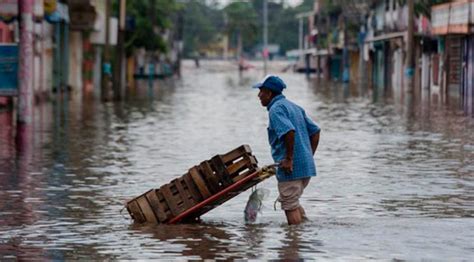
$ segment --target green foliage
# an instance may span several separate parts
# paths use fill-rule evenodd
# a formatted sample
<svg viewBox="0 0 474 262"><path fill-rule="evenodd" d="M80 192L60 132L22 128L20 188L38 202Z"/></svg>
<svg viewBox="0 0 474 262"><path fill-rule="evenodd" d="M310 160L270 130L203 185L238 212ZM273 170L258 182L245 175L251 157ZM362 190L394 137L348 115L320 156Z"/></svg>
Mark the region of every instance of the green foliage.
<svg viewBox="0 0 474 262"><path fill-rule="evenodd" d="M269 16L269 43L279 44L282 54L289 50L298 48L298 34L299 22L296 18L296 14L307 12L312 10L314 2L314 0L304 0L300 5L293 7L289 7L285 8L281 5L273 4L272 12ZM307 31L307 20L305 20L306 33Z"/></svg>
<svg viewBox="0 0 474 262"><path fill-rule="evenodd" d="M221 9L216 3L204 0L191 0L185 6L184 11L185 15L184 26L184 54L189 55L217 41L219 36L227 34L230 38L230 43L231 47L237 47L238 34L242 35L244 53L254 51L256 47L262 44L263 26L263 0L239 1L233 2ZM296 18L297 13L307 12L312 10L314 4L314 0L305 0L299 5L294 7L284 6L282 1L276 1L268 0L268 42L272 44L279 44L282 53L288 50L298 48L298 21Z"/></svg>
<svg viewBox="0 0 474 262"><path fill-rule="evenodd" d="M298 48L298 20L295 18L298 12L295 8L289 8L285 9L280 5L272 7L273 11L269 16L269 21L271 21L269 24L269 44L280 44L280 49L284 52L288 50Z"/></svg>
<svg viewBox="0 0 474 262"><path fill-rule="evenodd" d="M186 4L184 8L184 31L183 35L184 39L184 55L188 56L196 52L217 40L219 33L223 30L224 22L223 13L214 7L206 5L205 0L192 0Z"/></svg>
<svg viewBox="0 0 474 262"><path fill-rule="evenodd" d="M257 26L258 25L257 14L251 3L247 2L233 2L224 8L224 12L226 17L226 25L225 29L228 34L233 35L241 36L246 43L253 42L257 36L258 31Z"/></svg>
<svg viewBox="0 0 474 262"><path fill-rule="evenodd" d="M160 51L164 52L169 48L162 35L166 28L178 33L179 29L175 20L179 11L184 17L183 37L184 43L184 54L188 56L217 42L221 36L227 34L230 38L230 45L236 48L238 36L242 37L244 51L250 52L262 44L263 0L234 1L223 8L220 7L217 0L189 0L182 4L177 4L175 0L128 0L127 5L127 15L135 18L135 30L126 33L126 47L129 52L135 48L143 47L151 51ZM279 44L282 53L298 47L298 22L296 14L311 11L315 0L304 0L300 5L293 7L283 5L285 1L268 0L268 42L272 44ZM321 0L322 8L319 17L329 16L334 17L350 11L351 7L357 4L364 3L369 6L382 0ZM449 2L449 0L415 0L415 11L417 15L422 14L430 18L430 12L433 5ZM346 29L349 37L356 37L359 29L359 22L347 20ZM118 15L118 0L113 0L113 15ZM317 39L320 45L327 45L328 39L321 37ZM402 4L406 3L406 0L396 0ZM305 21L305 33L307 33L307 25ZM325 30L320 27L320 34ZM327 37L331 38L331 31Z"/></svg>
<svg viewBox="0 0 474 262"><path fill-rule="evenodd" d="M322 7L321 13L324 15L337 15L341 13L342 12L342 8L341 5L340 1L328 0L323 0L322 3L323 9Z"/></svg>
<svg viewBox="0 0 474 262"><path fill-rule="evenodd" d="M165 29L170 28L172 24L170 14L175 13L178 9L178 7L174 0L142 0L138 1L127 1L127 15L132 16L135 20L135 30L126 33L126 47L129 52L133 49L142 47L150 51L160 51L164 52L167 51L167 44L161 35Z"/></svg>

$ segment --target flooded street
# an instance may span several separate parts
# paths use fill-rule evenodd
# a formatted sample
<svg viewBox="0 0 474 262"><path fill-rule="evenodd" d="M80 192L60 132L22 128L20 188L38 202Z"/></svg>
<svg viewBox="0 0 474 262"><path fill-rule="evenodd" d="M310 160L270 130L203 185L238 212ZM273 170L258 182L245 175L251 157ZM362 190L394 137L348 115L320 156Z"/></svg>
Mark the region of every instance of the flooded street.
<svg viewBox="0 0 474 262"><path fill-rule="evenodd" d="M73 260L78 259L116 260L121 259L312 259L331 260L370 259L451 260L474 260L474 119L464 116L462 112L447 106L421 103L411 111L393 99L377 98L355 87L307 81L303 74L281 73L288 86L285 96L303 107L322 129L320 144L315 156L318 173L306 190L301 201L311 222L295 227L288 227L283 211L272 208L277 195L276 179L272 178L258 185L271 190L256 224L245 224L243 213L250 191L245 192L202 217L203 223L196 225L135 226L123 206L124 202L183 174L192 166L215 155L224 153L242 144L250 145L261 166L272 163L266 132L268 117L251 85L263 77L262 71L246 71L241 79L234 67L217 64L223 62L203 62L198 70L189 62L184 64L182 80L156 82L153 89L141 82L122 103L102 103L93 99L81 101L75 98L36 106L33 145L18 152L14 142L15 130L6 123L12 122L6 112L0 114L0 260L31 259Z"/></svg>

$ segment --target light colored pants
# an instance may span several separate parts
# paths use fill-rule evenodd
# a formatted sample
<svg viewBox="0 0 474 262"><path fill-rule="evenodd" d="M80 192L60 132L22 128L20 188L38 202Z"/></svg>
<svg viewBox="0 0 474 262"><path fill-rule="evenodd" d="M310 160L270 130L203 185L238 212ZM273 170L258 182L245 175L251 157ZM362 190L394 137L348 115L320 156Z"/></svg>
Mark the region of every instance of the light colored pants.
<svg viewBox="0 0 474 262"><path fill-rule="evenodd" d="M310 177L306 178L295 180L283 182L278 182L279 197L278 199L281 203L281 208L286 211L293 210L299 207L299 199L303 193L304 189L306 188L310 181Z"/></svg>

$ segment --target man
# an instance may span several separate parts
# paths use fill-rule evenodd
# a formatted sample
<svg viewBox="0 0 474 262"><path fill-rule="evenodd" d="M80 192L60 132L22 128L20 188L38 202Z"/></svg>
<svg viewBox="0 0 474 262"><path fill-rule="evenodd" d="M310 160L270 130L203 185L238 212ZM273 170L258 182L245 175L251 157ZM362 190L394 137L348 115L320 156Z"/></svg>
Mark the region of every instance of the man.
<svg viewBox="0 0 474 262"><path fill-rule="evenodd" d="M286 84L277 76L268 76L260 83L253 86L261 91L257 94L263 107L267 107L269 114L268 136L271 147L272 157L275 162L280 164L276 174L278 182L279 200L286 215L288 224L299 224L306 218L304 209L299 203L299 199L309 182L311 177L316 176L316 169L313 157L319 143L320 129L306 114L302 108L294 103L286 99L282 92L286 88Z"/></svg>

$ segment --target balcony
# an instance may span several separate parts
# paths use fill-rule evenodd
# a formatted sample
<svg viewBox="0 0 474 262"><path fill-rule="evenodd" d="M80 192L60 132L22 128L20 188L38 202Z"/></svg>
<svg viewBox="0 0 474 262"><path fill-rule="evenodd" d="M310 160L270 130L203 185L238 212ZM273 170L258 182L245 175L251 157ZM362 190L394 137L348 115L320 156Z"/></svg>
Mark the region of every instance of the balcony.
<svg viewBox="0 0 474 262"><path fill-rule="evenodd" d="M436 35L459 34L469 34L474 32L473 28L474 20L474 16L471 11L474 11L474 0L459 0L454 2L437 5L432 7L432 27L433 25L432 33Z"/></svg>

